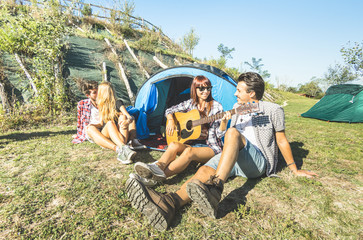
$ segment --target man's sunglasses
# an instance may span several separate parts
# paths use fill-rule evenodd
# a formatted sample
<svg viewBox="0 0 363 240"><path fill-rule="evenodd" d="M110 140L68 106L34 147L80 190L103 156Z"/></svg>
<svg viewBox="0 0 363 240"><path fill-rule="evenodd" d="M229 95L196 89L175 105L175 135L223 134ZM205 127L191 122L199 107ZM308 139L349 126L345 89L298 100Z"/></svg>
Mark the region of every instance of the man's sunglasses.
<svg viewBox="0 0 363 240"><path fill-rule="evenodd" d="M212 87L212 86L205 87L201 86L202 87L195 87L198 88L202 93L204 90L211 91Z"/></svg>

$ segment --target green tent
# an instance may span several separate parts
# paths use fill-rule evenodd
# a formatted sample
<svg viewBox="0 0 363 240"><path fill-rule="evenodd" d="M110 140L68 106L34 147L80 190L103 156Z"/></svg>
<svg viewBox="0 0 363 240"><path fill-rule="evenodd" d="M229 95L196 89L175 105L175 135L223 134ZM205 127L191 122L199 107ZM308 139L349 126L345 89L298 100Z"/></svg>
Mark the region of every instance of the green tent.
<svg viewBox="0 0 363 240"><path fill-rule="evenodd" d="M301 115L301 116L310 118L314 118L323 120L339 122L347 122L352 123L363 122L363 85L355 84L342 84L332 86L326 91L326 95L309 110Z"/></svg>

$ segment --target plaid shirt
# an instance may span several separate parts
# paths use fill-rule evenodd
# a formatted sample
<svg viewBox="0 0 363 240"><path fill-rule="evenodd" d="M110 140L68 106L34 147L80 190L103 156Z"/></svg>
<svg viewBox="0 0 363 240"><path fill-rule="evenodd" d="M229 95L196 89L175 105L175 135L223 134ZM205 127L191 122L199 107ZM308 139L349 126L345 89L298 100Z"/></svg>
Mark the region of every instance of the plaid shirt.
<svg viewBox="0 0 363 240"><path fill-rule="evenodd" d="M86 126L89 124L91 115L91 104L92 104L90 99L86 99L79 102L78 101L77 110L77 135L72 141L72 143L81 143L86 140Z"/></svg>
<svg viewBox="0 0 363 240"><path fill-rule="evenodd" d="M208 137L206 141L206 143L214 152L216 154L221 153L223 144L221 139L226 131L220 131L219 127L221 122L221 120L220 119L213 122L209 123ZM197 105L196 104L192 105L192 99L185 101L178 104L169 108L165 111L165 116L172 114L176 112L189 112L190 110L197 109ZM218 102L214 100L210 111L208 116L210 116L223 112L223 108L221 104Z"/></svg>

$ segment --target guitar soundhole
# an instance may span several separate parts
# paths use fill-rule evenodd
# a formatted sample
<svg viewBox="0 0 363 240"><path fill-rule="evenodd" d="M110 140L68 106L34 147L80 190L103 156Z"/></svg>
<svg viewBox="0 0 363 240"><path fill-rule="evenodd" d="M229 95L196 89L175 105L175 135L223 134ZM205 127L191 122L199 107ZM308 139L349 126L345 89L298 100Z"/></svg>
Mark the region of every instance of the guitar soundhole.
<svg viewBox="0 0 363 240"><path fill-rule="evenodd" d="M186 123L186 127L188 131L189 129L189 132L192 128L192 121L190 120Z"/></svg>

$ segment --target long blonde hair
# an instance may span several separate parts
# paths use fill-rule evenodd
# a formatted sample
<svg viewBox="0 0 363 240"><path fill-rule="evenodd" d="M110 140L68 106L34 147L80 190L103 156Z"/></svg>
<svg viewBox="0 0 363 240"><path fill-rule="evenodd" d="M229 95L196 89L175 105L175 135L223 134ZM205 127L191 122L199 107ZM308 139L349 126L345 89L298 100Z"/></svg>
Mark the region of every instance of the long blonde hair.
<svg viewBox="0 0 363 240"><path fill-rule="evenodd" d="M96 102L98 107L100 119L100 121L105 123L109 121L113 121L118 119L118 117L116 109L116 105L115 92L110 82L102 82L98 87L98 93Z"/></svg>

